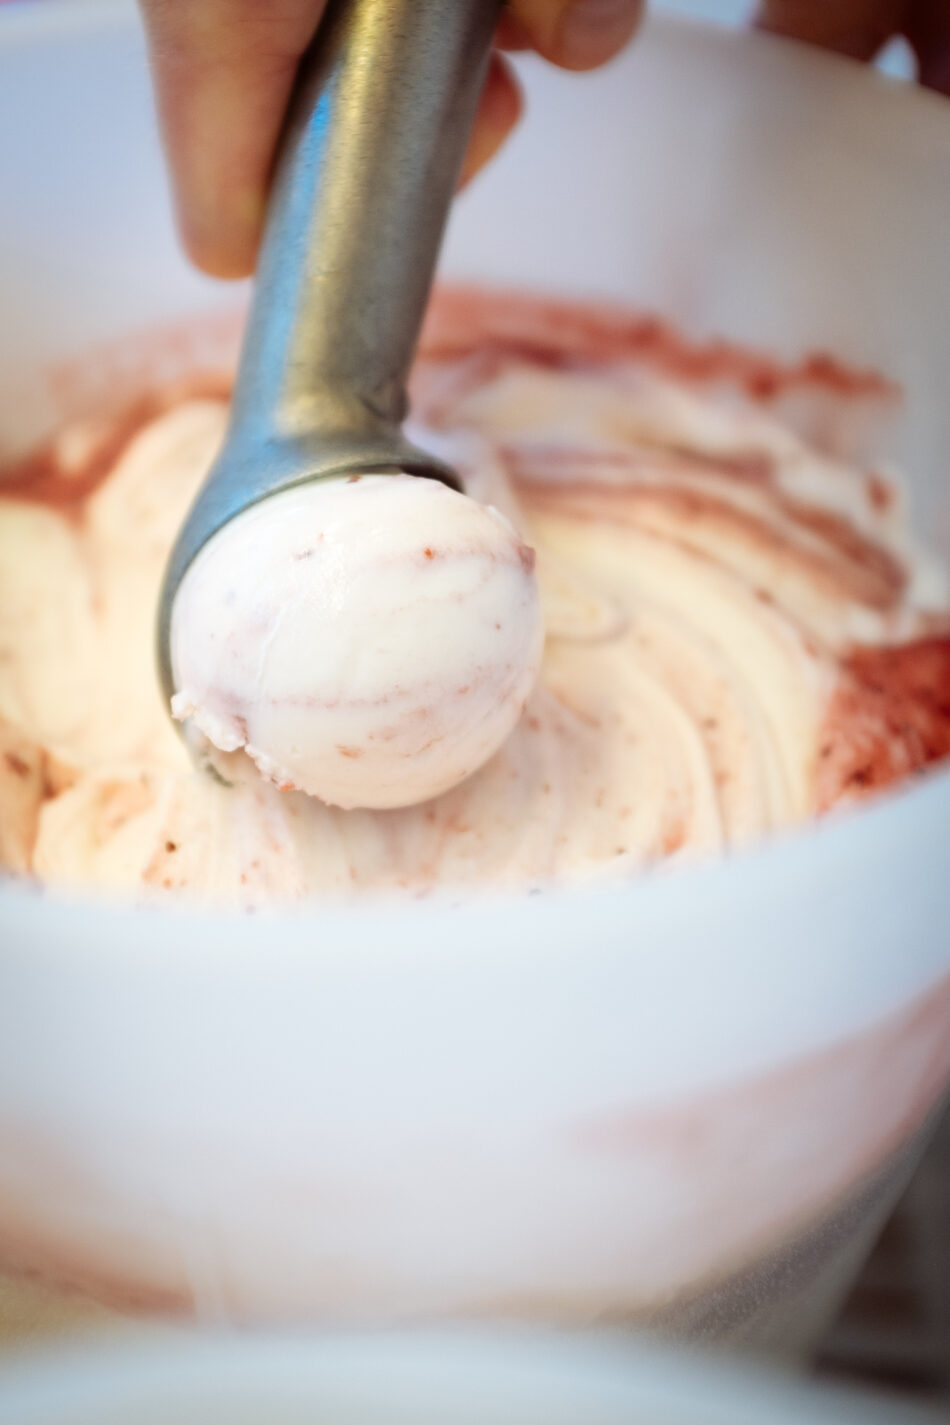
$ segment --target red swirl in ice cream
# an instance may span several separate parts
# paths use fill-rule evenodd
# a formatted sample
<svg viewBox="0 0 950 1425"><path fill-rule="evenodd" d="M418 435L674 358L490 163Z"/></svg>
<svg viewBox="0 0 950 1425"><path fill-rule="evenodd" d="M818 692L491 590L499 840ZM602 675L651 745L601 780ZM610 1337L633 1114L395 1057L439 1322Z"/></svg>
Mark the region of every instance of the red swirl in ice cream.
<svg viewBox="0 0 950 1425"><path fill-rule="evenodd" d="M301 790L333 806L377 809L414 805L457 786L496 753L519 719L537 678L544 643L534 553L499 512L431 479L377 474L299 485L251 507L221 529L191 564L175 597L171 623L171 651L176 689L171 711L224 753L245 753L261 774L285 791Z"/></svg>
<svg viewBox="0 0 950 1425"><path fill-rule="evenodd" d="M437 300L414 377L415 438L455 464L475 500L497 508L535 552L547 636L540 678L522 717L494 757L461 785L419 805L391 811L341 811L250 776L229 789L193 770L159 700L152 665L152 626L158 581L175 531L218 447L225 423L224 401L206 395L162 406L100 459L96 442L68 430L44 463L43 486L23 474L0 500L0 856L6 866L50 880L136 893L179 893L246 905L322 892L474 884L530 886L603 874L628 875L649 864L735 847L922 768L950 752L950 641L947 594L938 570L911 545L897 489L877 471L827 453L830 422L852 420L887 396L886 383L820 358L785 367L730 346L690 347L657 323L575 305L456 291ZM779 415L807 404L820 439ZM94 487L83 466L108 468Z"/></svg>

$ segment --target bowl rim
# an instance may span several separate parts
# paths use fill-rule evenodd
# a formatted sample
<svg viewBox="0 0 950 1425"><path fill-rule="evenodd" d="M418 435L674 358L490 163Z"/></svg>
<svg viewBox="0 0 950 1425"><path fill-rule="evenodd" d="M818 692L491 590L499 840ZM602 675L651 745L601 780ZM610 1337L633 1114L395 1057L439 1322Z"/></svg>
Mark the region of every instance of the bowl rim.
<svg viewBox="0 0 950 1425"><path fill-rule="evenodd" d="M136 0L45 0L41 5L32 0L8 0L0 12L0 48L25 43L62 38L67 35L118 27L124 28L137 23Z"/></svg>
<svg viewBox="0 0 950 1425"><path fill-rule="evenodd" d="M809 43L745 27L711 21L687 12L646 10L638 34L646 29L669 32L691 33L699 42L727 49L757 50L794 57L795 64L821 68L837 75L839 82L875 87L878 97L889 96L890 102L929 112L946 124L950 100L941 94L852 58L816 47ZM0 49L87 32L112 29L140 29L141 23L137 0L42 0L0 0ZM543 63L536 55L526 52L512 55L514 65Z"/></svg>

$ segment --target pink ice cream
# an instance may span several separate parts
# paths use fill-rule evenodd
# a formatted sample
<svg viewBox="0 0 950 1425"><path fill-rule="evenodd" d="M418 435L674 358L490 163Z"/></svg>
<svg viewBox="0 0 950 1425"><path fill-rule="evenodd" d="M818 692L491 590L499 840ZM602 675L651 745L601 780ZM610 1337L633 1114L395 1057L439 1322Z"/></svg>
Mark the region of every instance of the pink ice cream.
<svg viewBox="0 0 950 1425"><path fill-rule="evenodd" d="M411 805L438 796L466 779L496 753L516 725L537 679L544 640L534 554L503 516L432 479L380 475L299 486L253 507L219 531L190 567L175 600L171 636L176 718L187 720L223 753L245 752L263 776L283 790L300 790L340 808L385 808Z"/></svg>
<svg viewBox="0 0 950 1425"><path fill-rule="evenodd" d="M692 348L657 322L619 311L503 295L446 293L437 302L414 375L415 438L460 470L469 499L427 482L390 477L284 496L238 520L196 563L183 589L176 634L177 709L227 749L230 788L195 769L158 695L152 655L156 595L175 532L220 446L228 413L220 396L158 397L134 424L67 433L6 486L0 506L0 864L46 881L141 896L252 905L371 890L425 894L436 887L535 887L599 877L627 878L650 866L724 853L906 777L950 753L950 602L942 572L912 542L897 486L852 440L854 428L892 399L885 382L819 357L789 366L722 344ZM537 684L530 689L540 651L539 592L546 637Z"/></svg>

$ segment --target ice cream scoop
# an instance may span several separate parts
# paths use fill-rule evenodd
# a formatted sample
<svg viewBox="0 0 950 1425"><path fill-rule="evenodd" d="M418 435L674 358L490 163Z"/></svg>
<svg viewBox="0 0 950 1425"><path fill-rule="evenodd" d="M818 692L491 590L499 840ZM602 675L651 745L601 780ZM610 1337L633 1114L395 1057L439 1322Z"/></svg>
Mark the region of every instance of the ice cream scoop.
<svg viewBox="0 0 950 1425"><path fill-rule="evenodd" d="M253 758L265 774L352 806L404 805L441 791L488 759L515 722L538 669L541 637L540 608L530 559L510 525L461 495L452 469L411 444L403 434L407 376L424 312L444 224L482 85L498 8L496 0L332 0L299 77L283 137L228 431L224 445L174 547L159 604L158 661L166 700L217 746L236 747L233 715L225 733L220 698L225 688L241 707L272 708L254 719ZM439 705L437 753L401 736L385 738L382 722L374 755L338 783L324 776L327 761L347 762L337 747L368 743L369 722L352 738L344 724L370 688L377 699L404 696L420 709L420 727ZM296 545L329 533L336 565L317 557L289 568ZM208 652L213 637L229 646L228 676ZM256 663L250 652L263 625L275 630ZM372 475L372 497L345 482ZM297 615L289 616L280 601L292 584ZM439 492L413 490L417 477L439 484ZM485 646L486 619L504 635ZM448 676L456 690L452 710L445 701ZM466 585L480 566L483 588ZM396 478L384 494L379 480Z"/></svg>
<svg viewBox="0 0 950 1425"><path fill-rule="evenodd" d="M194 560L177 595L170 645L177 692L171 704L176 717L189 718L217 749L243 749L264 776L284 789L300 789L336 806L381 808L410 805L452 788L486 761L511 732L538 673L543 641L533 554L502 515L437 482L403 476L306 483L258 504L227 524Z"/></svg>

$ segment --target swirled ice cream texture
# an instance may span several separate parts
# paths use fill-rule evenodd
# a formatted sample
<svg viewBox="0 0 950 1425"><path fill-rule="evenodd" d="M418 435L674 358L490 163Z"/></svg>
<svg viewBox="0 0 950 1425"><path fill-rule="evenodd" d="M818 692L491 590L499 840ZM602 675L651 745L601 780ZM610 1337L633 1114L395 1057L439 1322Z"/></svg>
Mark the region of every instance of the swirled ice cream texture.
<svg viewBox="0 0 950 1425"><path fill-rule="evenodd" d="M48 451L41 478L25 471L0 500L0 858L7 867L49 881L150 896L181 895L249 905L322 893L474 885L536 886L587 877L631 875L650 865L724 852L910 774L950 753L950 652L946 591L934 566L911 545L898 491L876 470L832 456L775 417L774 390L787 391L793 377L733 348L719 359L667 341L661 358L631 318L574 306L457 295L438 304L414 381L415 437L454 463L472 496L503 511L536 553L547 637L540 680L517 727L493 759L460 787L415 807L385 812L339 811L250 777L227 789L194 770L163 709L152 667L152 629L159 578L176 529L223 437L226 404L216 397L177 400L129 433L93 482ZM812 364L795 376L802 394L851 415L860 381L839 368Z"/></svg>
<svg viewBox="0 0 950 1425"><path fill-rule="evenodd" d="M169 636L176 689L171 711L216 750L245 753L262 775L285 791L299 790L337 807L381 809L414 805L454 788L495 754L519 719L537 680L544 640L533 552L502 514L435 480L392 473L310 483L287 490L249 508L217 532L189 567L174 599Z"/></svg>

